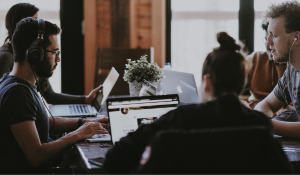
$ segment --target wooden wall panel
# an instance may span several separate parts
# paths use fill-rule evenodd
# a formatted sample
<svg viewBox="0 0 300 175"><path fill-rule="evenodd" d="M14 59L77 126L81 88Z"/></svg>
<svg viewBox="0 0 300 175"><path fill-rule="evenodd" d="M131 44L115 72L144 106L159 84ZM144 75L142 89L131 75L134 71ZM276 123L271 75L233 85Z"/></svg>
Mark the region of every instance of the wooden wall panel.
<svg viewBox="0 0 300 175"><path fill-rule="evenodd" d="M150 48L152 46L151 43L151 29L143 28L139 28L137 33L138 35L138 47L143 48Z"/></svg>
<svg viewBox="0 0 300 175"><path fill-rule="evenodd" d="M131 33L130 38L131 44L131 48L147 48L151 47L151 1L149 0L131 0L130 11L131 9L130 25L130 29Z"/></svg>
<svg viewBox="0 0 300 175"><path fill-rule="evenodd" d="M122 47L125 48L147 48L154 47L154 52L155 54L154 59L158 64L159 66L163 66L165 61L165 0L84 0L85 8L84 6L85 34L85 91L87 95L93 88L95 64L97 47L110 48Z"/></svg>
<svg viewBox="0 0 300 175"><path fill-rule="evenodd" d="M112 46L113 48L118 47L124 47L129 48L130 46L130 38L129 11L129 0L111 0L111 32Z"/></svg>
<svg viewBox="0 0 300 175"><path fill-rule="evenodd" d="M111 4L111 0L97 0L97 2L96 6L97 10L96 14L97 16L97 22L96 20L97 26L97 46L100 47L110 48L111 46Z"/></svg>
<svg viewBox="0 0 300 175"><path fill-rule="evenodd" d="M96 62L97 42L97 37L96 37L98 32L97 29L97 25L96 4L96 0L84 0L84 19L85 23L84 28L84 69L85 75L84 73L85 90L85 94L89 94L89 93L93 88L95 64Z"/></svg>
<svg viewBox="0 0 300 175"><path fill-rule="evenodd" d="M154 48L154 62L157 62L158 66L163 67L165 63L166 57L166 47L165 49L166 43L166 1L164 0L151 0L151 12L152 16L151 23L152 30L151 31L151 44Z"/></svg>
<svg viewBox="0 0 300 175"><path fill-rule="evenodd" d="M146 4L148 5L139 5L136 9L138 15L137 18L137 27L140 28L144 28L151 29L151 4Z"/></svg>

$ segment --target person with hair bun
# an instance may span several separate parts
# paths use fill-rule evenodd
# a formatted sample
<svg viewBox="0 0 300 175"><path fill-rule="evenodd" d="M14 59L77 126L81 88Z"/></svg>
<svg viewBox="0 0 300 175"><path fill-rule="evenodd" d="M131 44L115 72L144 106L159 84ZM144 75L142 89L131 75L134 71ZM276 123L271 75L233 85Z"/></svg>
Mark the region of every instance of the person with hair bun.
<svg viewBox="0 0 300 175"><path fill-rule="evenodd" d="M151 124L145 124L141 126L134 132L132 132L115 144L113 148L108 151L104 163L104 169L109 173L116 173L123 174L133 172L138 165L142 154L145 148L159 131L170 129L180 129L184 130L214 128L227 127L250 126L257 125L266 127L272 135L273 128L270 119L262 113L252 110L244 106L240 101L238 97L244 89L246 73L244 54L240 51L242 46L237 45L234 39L224 32L217 33L217 39L221 46L212 50L207 56L203 64L202 77L202 82L198 92L200 93L201 103L197 104L181 105L176 109L167 113Z"/></svg>

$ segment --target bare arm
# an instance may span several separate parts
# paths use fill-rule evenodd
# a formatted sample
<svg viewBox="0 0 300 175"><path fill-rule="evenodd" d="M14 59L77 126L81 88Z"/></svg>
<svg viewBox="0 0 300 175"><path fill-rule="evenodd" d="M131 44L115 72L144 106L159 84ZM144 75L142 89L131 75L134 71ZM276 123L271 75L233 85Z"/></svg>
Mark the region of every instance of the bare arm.
<svg viewBox="0 0 300 175"><path fill-rule="evenodd" d="M42 93L43 96L47 102L47 103L52 104L84 104L85 102L86 97L82 95L73 95L61 93L57 93L53 91L51 84L48 82L49 83L49 87L44 91Z"/></svg>
<svg viewBox="0 0 300 175"><path fill-rule="evenodd" d="M280 121L272 120L272 122L274 126L275 131L274 132L275 134L287 137L296 138L300 139L300 122L284 122Z"/></svg>
<svg viewBox="0 0 300 175"><path fill-rule="evenodd" d="M42 92L42 94L46 101L50 104L92 104L92 103L100 89L102 88L102 85L99 86L91 91L88 96L80 95L73 95L61 93L57 93L53 91L51 84L48 81L49 86L46 90Z"/></svg>
<svg viewBox="0 0 300 175"><path fill-rule="evenodd" d="M98 134L105 133L99 123L94 123L88 122L83 125L75 131L70 133L67 135L57 140L47 143L41 143L39 137L36 126L34 121L26 121L11 125L10 127L15 138L23 152L27 160L32 166L36 167L47 161L52 159L62 153L70 146L74 143L80 140L93 136L94 134Z"/></svg>
<svg viewBox="0 0 300 175"><path fill-rule="evenodd" d="M272 117L274 113L278 111L285 103L286 102L281 101L275 96L273 90L267 97L255 106L254 110L260 111L261 112L265 114L266 116L271 117Z"/></svg>
<svg viewBox="0 0 300 175"><path fill-rule="evenodd" d="M50 134L54 134L53 135L57 134L61 134L65 132L70 132L76 130L78 127L78 122L79 118L70 118L54 117L55 123L55 125L53 129ZM84 119L82 122L83 124L87 122L95 122L99 123L105 128L107 128L108 127L106 123L108 122L108 118L97 118L95 119ZM50 126L50 128L52 128L54 123L52 118L49 118Z"/></svg>
<svg viewBox="0 0 300 175"><path fill-rule="evenodd" d="M272 120L272 122L274 126L274 133L278 135L295 138L300 138L300 122L284 122L280 121ZM272 92L262 101L259 103L257 105L254 109L262 112L266 115L270 117L271 117L274 115L272 114L276 112L286 103L281 101L273 94L275 93Z"/></svg>

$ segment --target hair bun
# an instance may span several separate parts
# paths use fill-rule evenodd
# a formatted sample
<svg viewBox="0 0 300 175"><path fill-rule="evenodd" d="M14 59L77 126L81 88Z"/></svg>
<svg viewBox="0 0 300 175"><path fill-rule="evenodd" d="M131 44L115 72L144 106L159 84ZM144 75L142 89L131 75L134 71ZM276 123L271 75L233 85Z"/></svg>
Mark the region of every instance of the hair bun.
<svg viewBox="0 0 300 175"><path fill-rule="evenodd" d="M234 39L225 32L221 32L217 34L217 40L220 44L220 49L224 49L232 51L236 51L241 49L241 47L235 43L235 39Z"/></svg>

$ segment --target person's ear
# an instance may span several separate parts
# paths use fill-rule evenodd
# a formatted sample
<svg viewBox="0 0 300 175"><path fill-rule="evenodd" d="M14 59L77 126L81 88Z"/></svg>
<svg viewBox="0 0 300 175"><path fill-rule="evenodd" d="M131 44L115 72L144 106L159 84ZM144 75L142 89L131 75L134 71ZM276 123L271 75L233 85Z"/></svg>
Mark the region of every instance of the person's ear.
<svg viewBox="0 0 300 175"><path fill-rule="evenodd" d="M205 85L204 90L206 93L210 93L212 91L212 87L211 80L209 76L210 75L204 75L203 78Z"/></svg>

